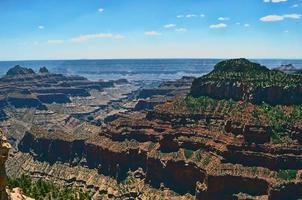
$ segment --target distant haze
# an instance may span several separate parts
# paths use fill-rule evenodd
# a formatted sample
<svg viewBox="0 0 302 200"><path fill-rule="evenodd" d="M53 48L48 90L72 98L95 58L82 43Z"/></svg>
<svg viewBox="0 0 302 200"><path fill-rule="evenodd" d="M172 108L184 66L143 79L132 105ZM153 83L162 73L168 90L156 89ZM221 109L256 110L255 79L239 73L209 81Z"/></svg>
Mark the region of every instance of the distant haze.
<svg viewBox="0 0 302 200"><path fill-rule="evenodd" d="M4 75L8 69L18 64L25 67L29 67L37 71L40 67L45 66L53 73L61 73L69 75L81 75L93 80L103 79L106 80L125 78L129 80L147 80L151 81L156 80L169 80L179 78L183 76L200 76L212 70L214 65L222 59L134 59L126 60L116 59L114 60L68 60L46 61L18 61L0 62L0 75ZM292 60L270 59L266 59L262 60L252 60L273 69L283 64L292 64L297 68L302 68L302 60Z"/></svg>

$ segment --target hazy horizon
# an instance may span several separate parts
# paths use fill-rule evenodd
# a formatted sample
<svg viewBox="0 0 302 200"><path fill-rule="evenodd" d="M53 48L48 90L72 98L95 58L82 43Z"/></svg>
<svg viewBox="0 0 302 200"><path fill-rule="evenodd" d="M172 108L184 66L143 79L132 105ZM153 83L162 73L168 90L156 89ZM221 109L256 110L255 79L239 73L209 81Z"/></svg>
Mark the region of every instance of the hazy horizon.
<svg viewBox="0 0 302 200"><path fill-rule="evenodd" d="M66 75L78 75L83 76L92 80L96 80L100 79L105 80L114 80L122 78L129 80L174 80L186 76L193 76L197 77L210 72L216 64L225 59L210 59L212 58L204 59L183 59L177 58L179 59L100 59L60 60L49 60L15 61L0 61L0 75L4 75L11 68L17 65L21 65L22 67L31 68L38 72L40 67L44 66L54 73L62 73ZM302 59L298 60L288 59L250 59L250 61L258 63L271 69L284 65L292 64L296 69L302 69Z"/></svg>
<svg viewBox="0 0 302 200"><path fill-rule="evenodd" d="M244 58L250 60L302 60L302 58L264 58L258 57L260 58L235 57L223 57L219 58L213 57L214 58L206 57L159 57L145 57L147 58L144 57L140 58L72 58L68 59L70 58L46 59L29 59L23 60L19 59L13 60L0 60L0 62L16 62L21 61L19 62L36 61L83 61L88 60L86 61L91 61L114 60L224 60L231 59Z"/></svg>

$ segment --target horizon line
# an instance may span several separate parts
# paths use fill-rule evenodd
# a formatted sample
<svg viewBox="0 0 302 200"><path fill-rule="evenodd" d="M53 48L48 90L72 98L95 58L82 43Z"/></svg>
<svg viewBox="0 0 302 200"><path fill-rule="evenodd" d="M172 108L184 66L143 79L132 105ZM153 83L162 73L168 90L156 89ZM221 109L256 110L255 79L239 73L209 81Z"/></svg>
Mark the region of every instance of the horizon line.
<svg viewBox="0 0 302 200"><path fill-rule="evenodd" d="M219 58L201 57L155 57L146 57L144 58L68 58L48 59L25 59L5 60L0 60L0 62L19 62L38 61L70 61L97 60L219 60L236 59L243 58L251 60L302 60L302 56L301 58L294 58L268 57L254 57L256 58L248 57L223 57Z"/></svg>

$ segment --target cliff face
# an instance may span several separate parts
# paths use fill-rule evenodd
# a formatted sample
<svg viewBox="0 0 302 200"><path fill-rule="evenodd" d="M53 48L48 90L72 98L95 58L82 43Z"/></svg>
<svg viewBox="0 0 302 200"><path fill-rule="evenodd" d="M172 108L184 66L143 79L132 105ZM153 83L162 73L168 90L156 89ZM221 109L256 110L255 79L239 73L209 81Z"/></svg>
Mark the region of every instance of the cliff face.
<svg viewBox="0 0 302 200"><path fill-rule="evenodd" d="M170 109L150 111L147 117L143 115L136 115L119 118L102 128L102 132L90 135L89 139L74 138L70 135L49 133L45 130L44 135L34 130L27 132L19 145L19 150L27 154L31 154L35 159L52 164L60 162L72 166L79 166L95 169L101 174L112 177L118 180L125 180L128 172L140 169L144 171L144 181L155 188L166 187L182 195L188 193L195 195L197 199L231 199L234 194L243 192L255 197L262 196L273 199L281 198L287 195L288 191L294 190L293 197L302 196L297 189L301 181L293 182L285 182L280 188L276 183L280 182L275 176L278 169L300 169L302 161L299 148L278 148L268 145L267 134L270 130L266 127L245 125L237 123L228 122L223 125L228 134L212 130L210 131L204 128L207 124L220 125L224 120L222 116L194 114L190 115L183 113L179 114L167 113ZM38 172L42 175L46 172ZM251 142L255 144L249 146ZM36 168L33 173L37 173Z"/></svg>
<svg viewBox="0 0 302 200"><path fill-rule="evenodd" d="M191 95L194 97L206 96L217 99L228 99L249 101L253 103L262 103L263 101L269 104L275 105L279 104L286 105L298 104L302 102L302 76L286 74L282 72L274 70L270 70L256 63L252 63L245 59L235 59L220 62L215 66L213 71L204 76L194 80L191 89Z"/></svg>
<svg viewBox="0 0 302 200"><path fill-rule="evenodd" d="M11 148L10 144L9 144L4 136L0 128L0 199L2 200L6 200L8 199L6 191L6 178L5 163L8 157L8 153L10 148Z"/></svg>
<svg viewBox="0 0 302 200"><path fill-rule="evenodd" d="M196 79L193 83L191 90L191 95L195 97L206 96L217 99L232 99L237 101L241 100L248 101L259 104L260 103L265 102L272 105L282 104L283 105L287 105L298 104L302 102L302 87L293 87L285 88L277 86L274 86L262 88L261 87L255 88L251 88L237 81L232 81L219 83L219 84L211 82L205 82L200 79Z"/></svg>
<svg viewBox="0 0 302 200"><path fill-rule="evenodd" d="M63 93L53 93L51 94L43 94L37 95L37 98L43 103L51 104L52 103L69 103L71 102L67 95Z"/></svg>

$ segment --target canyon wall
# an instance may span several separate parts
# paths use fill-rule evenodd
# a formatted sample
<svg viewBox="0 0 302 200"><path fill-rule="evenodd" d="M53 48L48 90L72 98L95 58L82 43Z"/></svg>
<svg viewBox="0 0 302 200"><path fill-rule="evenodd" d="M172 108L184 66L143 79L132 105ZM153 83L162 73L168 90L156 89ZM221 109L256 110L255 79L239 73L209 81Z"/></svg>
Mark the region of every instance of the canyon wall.
<svg viewBox="0 0 302 200"><path fill-rule="evenodd" d="M249 177L243 177L239 175L219 174L214 174L192 162L188 162L182 159L162 158L150 154L147 149L142 148L138 146L132 145L126 148L120 148L126 144L122 142L113 141L103 137L92 140L62 140L37 137L28 131L19 145L19 150L23 152L32 154L36 159L53 163L58 162L67 163L73 166L79 165L93 169L97 169L99 173L113 177L118 180L124 180L129 170L135 170L142 167L146 174L146 182L156 188L160 188L162 184L180 194L190 193L194 195L196 191L196 184L201 183L206 184L206 188L203 192L198 191L196 194L196 199L202 199L205 197L211 197L216 198L216 194L222 194L226 197L231 197L234 192L244 191L256 195L266 195L268 192L269 183L264 179ZM100 143L94 141L102 141Z"/></svg>
<svg viewBox="0 0 302 200"><path fill-rule="evenodd" d="M10 144L9 144L4 136L4 135L0 128L0 199L2 200L6 200L8 199L6 191L6 186L7 182L6 182L7 180L5 168L5 163L8 157L8 153L10 148L11 148Z"/></svg>
<svg viewBox="0 0 302 200"><path fill-rule="evenodd" d="M236 101L242 100L247 101L258 104L264 102L272 105L276 105L280 104L283 105L287 105L298 104L302 102L302 87L293 87L285 88L276 86L261 88L251 88L244 85L236 81L232 82L223 82L218 84L214 82L205 82L200 79L193 80L193 83L191 89L191 95L194 97L207 96L216 99L232 99Z"/></svg>

